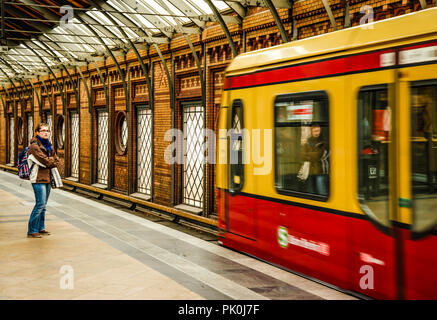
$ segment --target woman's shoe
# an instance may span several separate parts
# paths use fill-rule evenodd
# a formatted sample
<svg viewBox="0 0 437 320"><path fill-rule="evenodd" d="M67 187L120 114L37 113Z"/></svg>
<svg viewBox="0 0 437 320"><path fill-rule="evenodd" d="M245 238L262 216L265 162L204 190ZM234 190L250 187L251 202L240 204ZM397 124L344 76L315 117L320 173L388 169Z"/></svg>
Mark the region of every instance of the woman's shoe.
<svg viewBox="0 0 437 320"><path fill-rule="evenodd" d="M27 237L30 238L42 238L41 234L39 233L34 233L32 234L28 234Z"/></svg>
<svg viewBox="0 0 437 320"><path fill-rule="evenodd" d="M50 235L50 232L46 231L47 230L43 230L39 232L41 235Z"/></svg>

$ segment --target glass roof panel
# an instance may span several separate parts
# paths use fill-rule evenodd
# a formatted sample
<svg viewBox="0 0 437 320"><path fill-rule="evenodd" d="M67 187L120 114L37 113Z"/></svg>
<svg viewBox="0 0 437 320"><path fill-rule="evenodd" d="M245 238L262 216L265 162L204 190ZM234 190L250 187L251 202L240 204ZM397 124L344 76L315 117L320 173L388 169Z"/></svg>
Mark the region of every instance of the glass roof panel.
<svg viewBox="0 0 437 320"><path fill-rule="evenodd" d="M196 6L194 6L189 2L184 1L188 7L196 13L196 15L201 15L204 14L200 11L199 10Z"/></svg>
<svg viewBox="0 0 437 320"><path fill-rule="evenodd" d="M224 1L220 1L214 0L212 1L215 6L216 6L219 11L222 11L230 8Z"/></svg>
<svg viewBox="0 0 437 320"><path fill-rule="evenodd" d="M192 5L197 7L199 9L204 13L207 14L211 14L213 13L211 9L208 4L204 1L200 1L186 0L188 2Z"/></svg>
<svg viewBox="0 0 437 320"><path fill-rule="evenodd" d="M177 15L179 19L186 23L190 21L190 19L186 17L187 16L183 14L182 11L181 11L169 1L168 1L167 5L169 9L170 10L175 14Z"/></svg>
<svg viewBox="0 0 437 320"><path fill-rule="evenodd" d="M150 8L151 7L155 9L159 14L165 15L169 15L169 12L163 8L160 4L157 3L153 0L149 0L145 1L143 0L142 3L146 5L146 6Z"/></svg>
<svg viewBox="0 0 437 320"><path fill-rule="evenodd" d="M17 46L11 47L9 51L1 54L0 68L6 70L11 68L2 64L8 61L17 66L17 72L33 69L46 69L44 62L49 65L58 64L59 60L66 62L78 58L86 58L87 54L97 52L101 55L106 49L102 42L110 48L127 42L126 36L131 39L142 37L146 34L150 36L162 36L172 38L174 27L188 24L192 27L193 19L196 23L193 27L204 26L194 19L200 15L213 15L212 11L206 0L108 0L104 2L107 13L101 13L102 9L79 10L75 12L76 17L73 18L73 24L58 25L43 35L38 36L34 39L26 40ZM227 10L231 8L222 0L211 0L219 11ZM86 19L84 24L77 18L87 16L93 19ZM27 43L32 50L25 47L22 43ZM71 2L72 7L75 7L74 2ZM124 32L119 32L121 27ZM96 33L100 37L95 37Z"/></svg>
<svg viewBox="0 0 437 320"><path fill-rule="evenodd" d="M130 38L135 37L136 35L129 27L128 29L124 23L123 23L111 13L107 13L113 20L113 21L117 24L113 26L115 27L111 27L110 26L111 30L115 30L118 32L116 33L120 35L120 40L124 42L127 42L127 40L125 36L121 33L118 27L115 26L117 25L123 28L123 30L127 35Z"/></svg>
<svg viewBox="0 0 437 320"><path fill-rule="evenodd" d="M122 34L119 32L118 28L114 26L114 25L103 13L98 11L94 9L94 10L87 11L86 14L87 14L94 19L94 20L103 22L105 28L115 35L119 38L123 38ZM94 26L89 26L92 27Z"/></svg>
<svg viewBox="0 0 437 320"><path fill-rule="evenodd" d="M119 11L123 12L123 15L136 26L139 28L143 28L144 27L149 28L153 28L154 26L140 15L141 14L135 14L138 12L131 7L123 3L119 3L110 0L110 1L106 2L111 6ZM134 32L130 32L130 36L132 37L136 37L136 35L132 35L133 33ZM124 29L130 31L130 29L126 28Z"/></svg>

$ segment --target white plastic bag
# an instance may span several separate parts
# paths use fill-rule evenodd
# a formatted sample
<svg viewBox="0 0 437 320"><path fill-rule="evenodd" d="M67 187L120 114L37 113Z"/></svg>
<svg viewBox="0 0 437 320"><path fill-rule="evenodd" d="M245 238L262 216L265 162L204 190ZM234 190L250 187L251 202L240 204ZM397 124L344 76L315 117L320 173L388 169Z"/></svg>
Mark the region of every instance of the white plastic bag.
<svg viewBox="0 0 437 320"><path fill-rule="evenodd" d="M299 171L297 176L299 180L304 181L306 181L309 175L310 166L310 162L309 161L305 161L301 167Z"/></svg>
<svg viewBox="0 0 437 320"><path fill-rule="evenodd" d="M63 187L63 185L61 177L57 168L58 167L55 167L51 169L51 175L53 180L52 187L57 188Z"/></svg>

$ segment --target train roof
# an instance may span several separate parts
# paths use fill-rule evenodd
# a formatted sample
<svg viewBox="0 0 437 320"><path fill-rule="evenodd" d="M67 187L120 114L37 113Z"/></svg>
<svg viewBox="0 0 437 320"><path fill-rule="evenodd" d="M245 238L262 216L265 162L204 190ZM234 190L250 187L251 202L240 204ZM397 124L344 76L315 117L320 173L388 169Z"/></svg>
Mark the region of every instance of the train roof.
<svg viewBox="0 0 437 320"><path fill-rule="evenodd" d="M246 72L251 69L263 66L270 66L304 58L334 53L339 53L356 48L381 44L406 38L410 38L421 35L433 34L437 32L437 8L435 7L415 12L367 24L367 28L360 26L353 27L283 44L238 55L230 64L225 73L235 73Z"/></svg>

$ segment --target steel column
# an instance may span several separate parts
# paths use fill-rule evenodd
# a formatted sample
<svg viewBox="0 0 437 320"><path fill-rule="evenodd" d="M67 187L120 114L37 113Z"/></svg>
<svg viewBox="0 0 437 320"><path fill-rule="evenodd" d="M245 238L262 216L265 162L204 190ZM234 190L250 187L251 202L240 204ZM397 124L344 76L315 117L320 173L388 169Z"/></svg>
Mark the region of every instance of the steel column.
<svg viewBox="0 0 437 320"><path fill-rule="evenodd" d="M349 0L345 0L345 16L344 27L347 28L351 27L350 11Z"/></svg>
<svg viewBox="0 0 437 320"><path fill-rule="evenodd" d="M42 107L40 96L38 96L38 93L32 81L29 80L30 85L31 84L33 91L34 95L36 95L39 108L40 111ZM34 116L34 105L33 103L31 107L32 109L32 113Z"/></svg>
<svg viewBox="0 0 437 320"><path fill-rule="evenodd" d="M233 53L234 58L238 55L235 44L223 18L211 0L205 0L205 1L211 9L213 11L214 15L218 21L222 28L229 43Z"/></svg>
<svg viewBox="0 0 437 320"><path fill-rule="evenodd" d="M8 78L9 82L11 83L17 94L17 96L20 102L22 113L24 109L23 102L20 96L18 89L13 81L4 70L0 68L0 69L4 75ZM15 70L2 58L0 58L6 65L7 66L13 71Z"/></svg>
<svg viewBox="0 0 437 320"><path fill-rule="evenodd" d="M332 26L334 31L338 30L337 29L337 27L335 19L329 4L328 1L329 0L322 0L324 6L326 10Z"/></svg>
<svg viewBox="0 0 437 320"><path fill-rule="evenodd" d="M287 33L284 27L277 11L271 0L265 0L266 3L278 27L283 43L285 43L289 42L289 38Z"/></svg>
<svg viewBox="0 0 437 320"><path fill-rule="evenodd" d="M42 62L45 64L49 71L52 75L53 76L56 83L59 91L60 91L63 108L63 112L65 115L66 105L65 97L63 89L65 89L65 83L62 88L58 79L53 71L50 67L45 61L45 60L40 57L33 48L26 44L22 44L34 53L40 60ZM56 127L56 111L52 105L53 126L54 130ZM56 136L54 134L53 139L54 137L53 142L56 140ZM53 94L54 96L54 91Z"/></svg>
<svg viewBox="0 0 437 320"><path fill-rule="evenodd" d="M4 113L5 116L6 113L6 102L4 98L3 94L0 94L1 99L2 101ZM2 87L5 92L5 96L6 94L6 90L2 85Z"/></svg>
<svg viewBox="0 0 437 320"><path fill-rule="evenodd" d="M128 119L128 194L134 193L134 187L131 180L133 165L132 161L133 157L133 143L132 139L133 135L133 112L130 112L130 90L126 91L125 89L126 103L126 107ZM149 94L149 98L151 95L151 87L150 80L148 75L148 71L137 49L130 39L128 41L136 56L140 64L146 79ZM129 38L123 29L124 28L119 27L118 25L110 15L105 12L102 12L117 28L124 38ZM126 70L128 69L126 65Z"/></svg>
<svg viewBox="0 0 437 320"><path fill-rule="evenodd" d="M41 80L47 94L47 95L49 102L50 106L50 110L52 110L54 108L53 104L54 102L52 100L54 95L52 91L52 96L50 99L48 89L46 85L44 80L42 78ZM42 108L41 107L39 111L40 115L40 118L42 118L43 112ZM41 92L41 96L42 98L42 94Z"/></svg>

